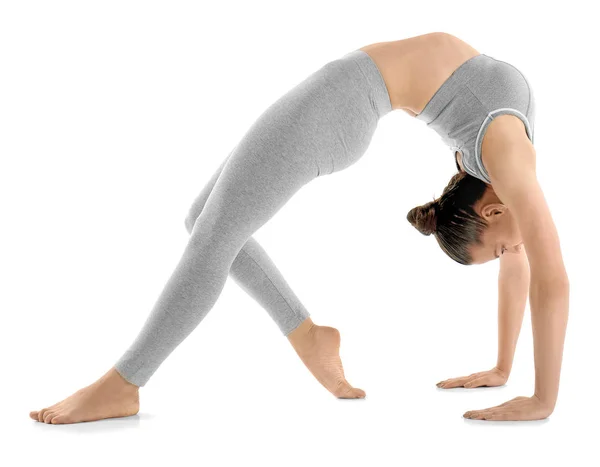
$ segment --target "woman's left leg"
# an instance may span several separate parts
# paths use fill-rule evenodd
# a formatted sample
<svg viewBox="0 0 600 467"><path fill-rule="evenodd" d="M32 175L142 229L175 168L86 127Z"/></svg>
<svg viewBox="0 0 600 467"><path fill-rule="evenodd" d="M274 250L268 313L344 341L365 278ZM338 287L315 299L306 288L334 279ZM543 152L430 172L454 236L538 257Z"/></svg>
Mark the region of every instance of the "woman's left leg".
<svg viewBox="0 0 600 467"><path fill-rule="evenodd" d="M321 326L313 323L308 312L266 252L253 236L250 236L232 263L229 274L241 288L265 309L289 341L298 355L316 379L335 396L341 398L358 398L365 397L365 391L352 387L346 379L339 353L340 335L337 329L327 326ZM226 157L193 202L186 217L185 224L187 230L191 234L195 223L202 211L227 161Z"/></svg>

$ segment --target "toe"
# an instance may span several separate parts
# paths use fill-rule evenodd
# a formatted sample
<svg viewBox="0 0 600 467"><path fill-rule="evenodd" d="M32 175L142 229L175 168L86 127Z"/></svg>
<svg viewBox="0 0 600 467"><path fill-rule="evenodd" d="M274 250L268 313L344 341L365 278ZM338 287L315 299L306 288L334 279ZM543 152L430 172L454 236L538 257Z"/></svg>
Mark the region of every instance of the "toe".
<svg viewBox="0 0 600 467"><path fill-rule="evenodd" d="M346 381L344 380L340 380L336 385L335 389L336 390L332 391L335 396L339 398L347 398L349 392L353 390L352 386Z"/></svg>
<svg viewBox="0 0 600 467"><path fill-rule="evenodd" d="M63 418L60 414L56 414L56 412L50 419L48 423L53 424L57 424L61 423L61 419Z"/></svg>
<svg viewBox="0 0 600 467"><path fill-rule="evenodd" d="M31 411L29 415L33 420L38 421L38 411Z"/></svg>
<svg viewBox="0 0 600 467"><path fill-rule="evenodd" d="M48 409L49 408L45 408L38 412L38 414L37 418L39 422L43 422L43 418Z"/></svg>
<svg viewBox="0 0 600 467"><path fill-rule="evenodd" d="M346 381L342 381L338 386L335 393L336 397L345 399L352 398L361 398L365 397L365 393L360 389L354 388Z"/></svg>
<svg viewBox="0 0 600 467"><path fill-rule="evenodd" d="M43 419L44 423L49 423L52 417L55 415L54 412L50 411L47 411L44 416Z"/></svg>

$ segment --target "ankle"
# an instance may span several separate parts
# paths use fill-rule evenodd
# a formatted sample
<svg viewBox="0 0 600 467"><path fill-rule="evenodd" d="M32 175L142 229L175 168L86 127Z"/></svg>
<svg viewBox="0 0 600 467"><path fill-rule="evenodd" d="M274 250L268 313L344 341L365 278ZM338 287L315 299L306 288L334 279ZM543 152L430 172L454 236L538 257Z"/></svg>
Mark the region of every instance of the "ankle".
<svg viewBox="0 0 600 467"><path fill-rule="evenodd" d="M312 339L315 331L318 327L314 322L313 324L311 317L307 318L297 327L290 333L287 335L288 339L293 347L296 348L301 347L303 344Z"/></svg>
<svg viewBox="0 0 600 467"><path fill-rule="evenodd" d="M113 367L106 373L100 378L101 382L116 389L124 391L133 392L137 392L139 388L138 386L128 381L117 371L115 367Z"/></svg>

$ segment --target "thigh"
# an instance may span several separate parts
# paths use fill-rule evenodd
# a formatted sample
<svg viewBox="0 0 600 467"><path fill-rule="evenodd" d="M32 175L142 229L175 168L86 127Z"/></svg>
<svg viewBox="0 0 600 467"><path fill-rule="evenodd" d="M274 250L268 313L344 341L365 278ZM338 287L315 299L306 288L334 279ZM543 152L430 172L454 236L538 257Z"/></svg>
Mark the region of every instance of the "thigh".
<svg viewBox="0 0 600 467"><path fill-rule="evenodd" d="M254 132L247 135L241 140L223 163L219 174L213 176L216 180L193 227L192 240L216 249L224 248L238 251L252 234L270 219L298 190L315 177L314 166L310 157L300 157L296 154L279 150L287 144L280 136L274 135L272 139L264 137L264 133ZM278 141L271 145L270 141Z"/></svg>
<svg viewBox="0 0 600 467"><path fill-rule="evenodd" d="M206 183L189 208L185 221L186 228L190 233L196 220L202 211L210 194L228 159L233 151L231 151L223 160L215 171L210 179Z"/></svg>

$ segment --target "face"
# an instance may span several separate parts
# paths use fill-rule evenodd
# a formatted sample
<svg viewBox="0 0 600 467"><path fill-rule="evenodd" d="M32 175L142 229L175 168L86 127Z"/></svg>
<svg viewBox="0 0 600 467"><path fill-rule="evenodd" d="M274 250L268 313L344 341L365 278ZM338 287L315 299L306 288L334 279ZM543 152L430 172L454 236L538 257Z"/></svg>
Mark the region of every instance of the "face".
<svg viewBox="0 0 600 467"><path fill-rule="evenodd" d="M473 245L470 250L473 260L473 264L481 264L489 261L494 260L504 254L515 254L521 251L523 241L517 224L509 209L504 205L497 202L482 204L478 211L481 216L486 219L489 225L485 230L481 239L484 245Z"/></svg>

